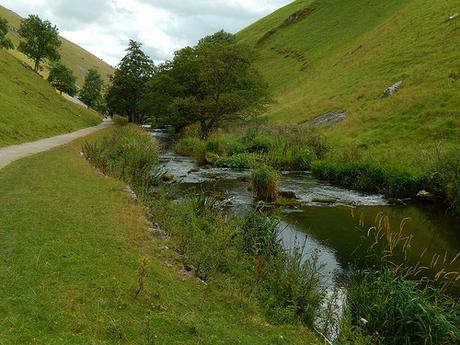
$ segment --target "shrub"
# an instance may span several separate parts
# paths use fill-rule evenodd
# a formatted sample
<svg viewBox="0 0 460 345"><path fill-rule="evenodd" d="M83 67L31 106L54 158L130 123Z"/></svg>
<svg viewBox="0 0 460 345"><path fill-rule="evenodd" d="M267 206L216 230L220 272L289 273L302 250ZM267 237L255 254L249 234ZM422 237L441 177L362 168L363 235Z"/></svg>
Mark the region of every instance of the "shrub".
<svg viewBox="0 0 460 345"><path fill-rule="evenodd" d="M262 165L252 171L251 178L251 184L254 195L256 200L260 201L273 202L277 199L279 191L280 179L279 173L271 167L264 165Z"/></svg>
<svg viewBox="0 0 460 345"><path fill-rule="evenodd" d="M250 139L250 140L247 145L247 149L249 152L266 153L270 151L273 147L273 142L268 136L262 135L259 134Z"/></svg>
<svg viewBox="0 0 460 345"><path fill-rule="evenodd" d="M129 119L126 117L125 117L118 115L114 115L113 118L113 122L118 126L124 126L128 124L129 123Z"/></svg>
<svg viewBox="0 0 460 345"><path fill-rule="evenodd" d="M157 144L150 135L139 128L135 126L123 126L115 129L112 135L104 138L98 142L92 143L85 143L82 148L82 152L91 163L105 173L120 179L130 184L138 191L142 191L151 185L157 183L161 178L161 174L156 170L159 157L159 150Z"/></svg>
<svg viewBox="0 0 460 345"><path fill-rule="evenodd" d="M199 158L203 156L205 152L205 142L196 137L186 136L186 137L179 139L175 145L174 148L177 153L185 155L190 155Z"/></svg>
<svg viewBox="0 0 460 345"><path fill-rule="evenodd" d="M243 244L245 253L251 256L258 257L264 257L265 259L269 259L280 254L281 250L281 245L278 238L278 227L279 223L276 219L268 217L257 210L252 210L246 217L242 227Z"/></svg>
<svg viewBox="0 0 460 345"><path fill-rule="evenodd" d="M215 166L224 168L241 169L247 169L251 167L255 160L254 156L250 154L246 153L240 153L242 154L237 154L232 156L226 157L222 157L216 160L215 165Z"/></svg>
<svg viewBox="0 0 460 345"><path fill-rule="evenodd" d="M460 342L460 313L459 306L451 299L438 290L396 274L389 268L383 268L379 270L363 270L354 272L348 290L348 302L354 325L359 327L361 318L365 319L368 323L361 329L370 335L379 335L381 339L376 339L376 343L392 344L396 345L403 344L452 344Z"/></svg>

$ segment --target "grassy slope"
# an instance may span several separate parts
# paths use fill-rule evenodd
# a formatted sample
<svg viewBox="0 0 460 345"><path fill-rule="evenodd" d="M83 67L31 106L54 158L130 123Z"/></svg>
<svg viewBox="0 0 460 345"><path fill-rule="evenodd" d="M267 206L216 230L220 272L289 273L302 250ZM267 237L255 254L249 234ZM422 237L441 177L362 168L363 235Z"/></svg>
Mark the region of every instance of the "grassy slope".
<svg viewBox="0 0 460 345"><path fill-rule="evenodd" d="M0 344L256 344L302 344L317 343L303 328L274 326L266 324L249 301L236 295L223 292L205 285L193 278L182 277L177 273L181 268L177 255L166 247L170 243L149 236L141 207L131 200L123 190L124 185L116 180L100 176L79 155L82 139L69 145L16 162L0 172L0 265ZM138 285L138 270L143 257L148 259L145 292L136 299L134 295Z"/></svg>
<svg viewBox="0 0 460 345"><path fill-rule="evenodd" d="M0 50L0 147L38 139L73 131L78 129L95 125L100 122L100 116L94 112L78 106L60 96L46 81L28 69L23 67L19 61L4 50Z"/></svg>
<svg viewBox="0 0 460 345"><path fill-rule="evenodd" d="M90 68L94 68L98 70L106 81L108 79L108 75L112 75L114 68L102 60L75 44L61 37L62 44L61 49L61 54L63 62L71 68L77 77L77 84L82 86L87 72ZM13 12L0 5L0 17L5 17L8 21L10 26L18 28L20 24L21 17ZM10 31L9 36L17 48L19 41L19 34ZM28 61L27 57L16 50L10 52L21 60ZM44 73L46 76L47 72L45 69Z"/></svg>
<svg viewBox="0 0 460 345"><path fill-rule="evenodd" d="M460 132L460 78L455 81L451 74L460 74L460 17L447 22L449 16L460 12L460 3L456 0L386 0L298 0L254 24L238 34L239 40L255 46L259 54L259 63L275 94L277 101L267 115L273 122L298 123L306 121L324 112L337 109L344 109L350 116L348 120L325 131L330 140L338 149L351 145L357 145L368 150L368 156L408 168L419 169L423 164L422 150L432 148L435 143L442 141L450 145L457 145ZM313 8L314 12L300 22L280 29L262 43L257 44L257 40L270 30L278 26L295 11L308 7ZM404 80L404 86L397 95L384 99L379 98L383 91L398 80ZM303 61L308 61L302 72ZM303 60L293 58L294 53Z"/></svg>

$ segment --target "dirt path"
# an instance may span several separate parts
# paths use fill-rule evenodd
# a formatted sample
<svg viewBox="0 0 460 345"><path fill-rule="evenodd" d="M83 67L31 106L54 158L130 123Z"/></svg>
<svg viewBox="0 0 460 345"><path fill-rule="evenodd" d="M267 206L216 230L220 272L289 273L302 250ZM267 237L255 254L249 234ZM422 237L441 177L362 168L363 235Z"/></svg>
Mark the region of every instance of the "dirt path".
<svg viewBox="0 0 460 345"><path fill-rule="evenodd" d="M14 161L40 152L46 151L50 149L70 142L78 138L88 135L101 129L106 128L112 125L112 121L104 121L104 122L94 127L87 128L74 132L32 142L0 148L0 170Z"/></svg>

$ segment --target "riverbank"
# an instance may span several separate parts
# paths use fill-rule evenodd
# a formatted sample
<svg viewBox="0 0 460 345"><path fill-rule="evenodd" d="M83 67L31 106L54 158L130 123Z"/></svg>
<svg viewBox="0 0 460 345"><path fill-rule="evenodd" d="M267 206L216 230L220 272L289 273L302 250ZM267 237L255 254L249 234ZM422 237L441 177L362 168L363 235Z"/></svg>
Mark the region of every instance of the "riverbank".
<svg viewBox="0 0 460 345"><path fill-rule="evenodd" d="M0 342L46 344L63 342L77 344L100 343L115 344L266 344L270 343L315 344L316 340L305 328L296 326L273 326L266 322L255 303L244 296L204 284L196 278L185 273L182 260L168 240L152 236L149 223L144 216L142 205L131 198L125 184L96 172L80 155L81 146L88 139L80 139L68 145L15 162L0 171L0 255L3 259L0 266L0 307L2 318L0 325ZM105 130L89 138L93 141L107 134L112 130ZM144 288L135 298L141 280Z"/></svg>
<svg viewBox="0 0 460 345"><path fill-rule="evenodd" d="M448 213L460 215L460 158L456 150L439 147L431 153L425 151L418 162L404 162L404 157L399 157L399 161L385 161L385 157L374 157L367 154L366 148L358 147L337 147L321 134L318 128L309 125L289 126L249 126L242 128L232 128L214 135L205 140L198 139L197 128L189 127L179 134L175 149L178 153L193 156L200 165L243 169L253 167L259 164L267 164L281 171L311 171L314 176L320 179L329 181L335 185L368 193L382 193L397 204L404 204L404 198L435 204L446 209Z"/></svg>

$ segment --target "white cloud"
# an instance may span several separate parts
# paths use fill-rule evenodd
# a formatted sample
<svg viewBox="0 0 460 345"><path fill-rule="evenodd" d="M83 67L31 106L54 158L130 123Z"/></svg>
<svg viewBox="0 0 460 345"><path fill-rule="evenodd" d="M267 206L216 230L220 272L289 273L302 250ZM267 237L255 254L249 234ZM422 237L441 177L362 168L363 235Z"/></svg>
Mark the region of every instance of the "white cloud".
<svg viewBox="0 0 460 345"><path fill-rule="evenodd" d="M171 58L175 50L179 49L187 45L194 45L199 38L222 29L231 32L237 32L257 19L292 1L289 0L161 0L80 0L76 1L60 0L0 0L0 4L24 16L31 14L37 14L49 20L60 28L61 35L74 42L111 64L115 66L123 55L130 38L142 42L147 53L157 62Z"/></svg>

